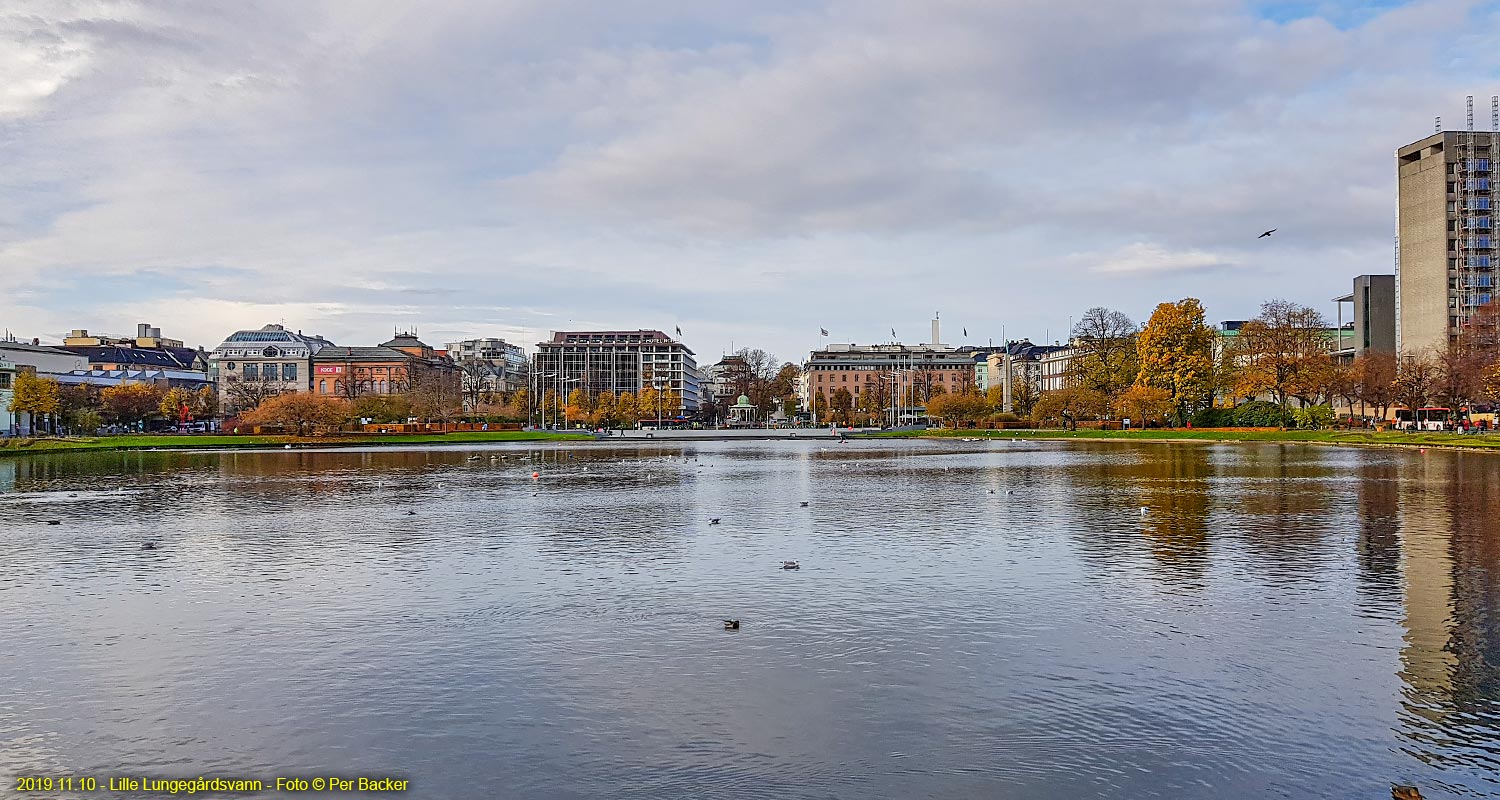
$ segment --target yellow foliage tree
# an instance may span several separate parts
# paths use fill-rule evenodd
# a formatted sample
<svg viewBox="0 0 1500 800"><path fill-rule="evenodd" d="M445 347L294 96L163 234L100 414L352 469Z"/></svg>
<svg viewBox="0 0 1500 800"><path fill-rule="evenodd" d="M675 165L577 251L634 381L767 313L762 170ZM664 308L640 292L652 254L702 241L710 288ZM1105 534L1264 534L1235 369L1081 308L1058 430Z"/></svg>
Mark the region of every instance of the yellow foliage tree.
<svg viewBox="0 0 1500 800"><path fill-rule="evenodd" d="M1117 407L1122 417L1130 418L1142 428L1149 423L1164 423L1175 413L1180 413L1180 408L1171 393L1164 389L1136 384L1124 392L1116 400Z"/></svg>
<svg viewBox="0 0 1500 800"><path fill-rule="evenodd" d="M634 427L640 419L639 399L633 392L623 392L616 398L615 407L615 413L618 423L623 427Z"/></svg>
<svg viewBox="0 0 1500 800"><path fill-rule="evenodd" d="M1214 330L1206 324L1204 309L1197 298L1186 298L1175 303L1160 303L1137 339L1139 370L1136 386L1165 391L1171 405L1171 411L1180 423L1211 402L1214 372L1213 349ZM1137 392L1130 396L1130 401L1139 404L1155 396Z"/></svg>
<svg viewBox="0 0 1500 800"><path fill-rule="evenodd" d="M185 415L191 415L195 400L194 393L180 387L173 387L163 394L158 406L158 411L163 418L176 422Z"/></svg>
<svg viewBox="0 0 1500 800"><path fill-rule="evenodd" d="M28 371L17 374L12 389L12 397L8 407L11 412L29 414L35 417L43 415L57 415L60 409L61 397L60 386L56 380L38 377L32 372Z"/></svg>

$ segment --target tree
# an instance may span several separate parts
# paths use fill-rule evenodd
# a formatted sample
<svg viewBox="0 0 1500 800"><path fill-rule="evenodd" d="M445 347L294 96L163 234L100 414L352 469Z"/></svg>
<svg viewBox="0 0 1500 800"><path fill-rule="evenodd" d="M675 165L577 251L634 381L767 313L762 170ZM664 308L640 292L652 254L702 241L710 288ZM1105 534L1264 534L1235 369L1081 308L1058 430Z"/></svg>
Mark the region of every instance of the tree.
<svg viewBox="0 0 1500 800"><path fill-rule="evenodd" d="M1412 420L1416 421L1416 412L1428 403L1439 376L1439 370L1430 355L1423 353L1404 356L1400 361L1392 388L1394 401L1412 413Z"/></svg>
<svg viewBox="0 0 1500 800"><path fill-rule="evenodd" d="M958 422L963 421L975 420L990 413L990 406L985 397L976 391L966 392L941 393L930 400L927 407L928 416L943 420L955 428Z"/></svg>
<svg viewBox="0 0 1500 800"><path fill-rule="evenodd" d="M1376 417L1384 420L1389 409L1395 401L1393 385L1397 375L1397 361L1394 353L1368 352L1356 358L1351 367L1351 381L1353 385L1353 397L1366 406L1373 406L1376 410Z"/></svg>
<svg viewBox="0 0 1500 800"><path fill-rule="evenodd" d="M833 422L847 426L852 421L853 397L848 389L841 387L832 393L830 401Z"/></svg>
<svg viewBox="0 0 1500 800"><path fill-rule="evenodd" d="M855 406L861 420L868 424L880 419L883 412L883 404L873 386L867 385L858 395Z"/></svg>
<svg viewBox="0 0 1500 800"><path fill-rule="evenodd" d="M586 422L592 410L592 396L580 387L572 390L569 394L565 410L565 419L567 423Z"/></svg>
<svg viewBox="0 0 1500 800"><path fill-rule="evenodd" d="M1136 340L1138 329L1134 321L1121 312L1101 307L1096 307L1088 310L1072 330L1074 353L1068 364L1066 374L1068 382L1100 393L1111 399L1136 381L1139 371Z"/></svg>
<svg viewBox="0 0 1500 800"><path fill-rule="evenodd" d="M450 422L462 413L464 400L461 378L457 370L442 364L421 363L413 359L407 364L406 377L406 394L411 405L412 415L430 421Z"/></svg>
<svg viewBox="0 0 1500 800"><path fill-rule="evenodd" d="M191 417L194 400L194 393L181 387L172 387L162 395L157 411L163 418L174 422Z"/></svg>
<svg viewBox="0 0 1500 800"><path fill-rule="evenodd" d="M664 415L665 407L665 401L658 390L648 385L639 394L637 398L638 415L643 419L649 418L656 425L659 421L659 416Z"/></svg>
<svg viewBox="0 0 1500 800"><path fill-rule="evenodd" d="M1175 416L1181 421L1182 407L1175 396L1167 389L1138 384L1126 390L1117 398L1116 407L1119 414L1138 422L1140 427L1146 427L1148 423L1165 423Z"/></svg>
<svg viewBox="0 0 1500 800"><path fill-rule="evenodd" d="M594 408L589 420L591 426L600 427L614 427L617 423L617 417L616 398L614 394L609 392L599 392L595 399Z"/></svg>
<svg viewBox="0 0 1500 800"><path fill-rule="evenodd" d="M236 376L224 378L224 392L227 402L227 411L232 414L241 414L255 409L266 400L281 394L280 384L274 382L248 381ZM340 382L336 381L336 388Z"/></svg>
<svg viewBox="0 0 1500 800"><path fill-rule="evenodd" d="M1482 393L1483 372L1488 364L1486 360L1490 354L1485 351L1469 346L1461 336L1435 355L1434 361L1438 374L1433 390L1433 398L1437 403L1450 409L1450 415L1456 415Z"/></svg>
<svg viewBox="0 0 1500 800"><path fill-rule="evenodd" d="M1074 426L1077 421L1098 419L1106 413L1109 399L1101 392L1081 386L1073 386L1044 393L1038 401L1032 415L1038 425L1060 425L1064 427Z"/></svg>
<svg viewBox="0 0 1500 800"><path fill-rule="evenodd" d="M1011 405L1013 413L1027 418L1032 414L1041 395L1037 385L1023 375L1012 381Z"/></svg>
<svg viewBox="0 0 1500 800"><path fill-rule="evenodd" d="M34 433L38 429L37 420L43 416L55 418L61 410L60 385L55 379L37 377L33 371L27 370L18 373L12 387L12 397L8 407L11 412L18 414L30 414L33 420L32 429Z"/></svg>
<svg viewBox="0 0 1500 800"><path fill-rule="evenodd" d="M615 412L617 420L622 427L633 428L639 423L641 415L638 397L630 391L619 393L615 403Z"/></svg>
<svg viewBox="0 0 1500 800"><path fill-rule="evenodd" d="M1330 344L1326 319L1314 309L1278 299L1263 303L1261 314L1241 327L1236 342L1236 358L1242 370L1237 395L1251 397L1266 391L1273 395L1277 404L1285 408L1290 397L1320 391L1316 384L1314 371L1327 362Z"/></svg>
<svg viewBox="0 0 1500 800"><path fill-rule="evenodd" d="M359 397L351 403L346 401L350 418L381 423L404 423L413 416L410 396L405 394L388 395L376 394L367 394Z"/></svg>
<svg viewBox="0 0 1500 800"><path fill-rule="evenodd" d="M211 420L219 415L220 409L219 396L212 386L204 386L192 395L191 412L197 420Z"/></svg>
<svg viewBox="0 0 1500 800"><path fill-rule="evenodd" d="M1214 332L1206 323L1203 307L1197 298L1186 298L1175 303L1159 304L1137 339L1139 369L1136 386L1165 391L1179 424L1210 403L1212 398L1213 348ZM1137 391L1132 397L1132 402L1143 403L1148 395Z"/></svg>
<svg viewBox="0 0 1500 800"><path fill-rule="evenodd" d="M1492 402L1500 403L1500 362L1487 367L1481 375L1482 387L1486 398Z"/></svg>
<svg viewBox="0 0 1500 800"><path fill-rule="evenodd" d="M460 375L463 395L466 409L476 408L489 392L494 380L496 368L490 362L476 358L467 358L457 364Z"/></svg>
<svg viewBox="0 0 1500 800"><path fill-rule="evenodd" d="M153 384L139 383L125 383L119 385L107 387L101 391L102 412L105 419L117 424L128 425L142 424L149 419L160 415L161 402L165 392L162 388Z"/></svg>
<svg viewBox="0 0 1500 800"><path fill-rule="evenodd" d="M267 400L253 411L242 416L243 421L253 425L268 426L278 426L296 436L302 436L308 433L316 433L319 428L334 428L344 423L350 416L350 405L341 399L305 393L288 393Z"/></svg>

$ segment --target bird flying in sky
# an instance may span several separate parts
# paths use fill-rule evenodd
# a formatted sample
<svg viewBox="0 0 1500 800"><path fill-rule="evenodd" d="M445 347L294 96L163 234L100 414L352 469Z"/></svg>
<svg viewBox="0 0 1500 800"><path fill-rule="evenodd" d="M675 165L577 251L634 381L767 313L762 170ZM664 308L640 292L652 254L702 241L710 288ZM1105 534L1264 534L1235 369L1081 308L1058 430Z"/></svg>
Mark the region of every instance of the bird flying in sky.
<svg viewBox="0 0 1500 800"><path fill-rule="evenodd" d="M1270 237L1278 229L1270 229L1261 234L1256 238L1263 238Z"/></svg>

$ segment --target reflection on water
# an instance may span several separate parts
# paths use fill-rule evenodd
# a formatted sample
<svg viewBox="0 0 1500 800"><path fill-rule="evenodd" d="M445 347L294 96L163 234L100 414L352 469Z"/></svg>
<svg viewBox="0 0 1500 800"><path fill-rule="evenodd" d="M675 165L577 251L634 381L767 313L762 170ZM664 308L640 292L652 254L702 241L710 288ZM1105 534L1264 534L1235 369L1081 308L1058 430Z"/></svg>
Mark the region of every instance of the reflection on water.
<svg viewBox="0 0 1500 800"><path fill-rule="evenodd" d="M337 773L409 777L414 797L1383 797L1393 781L1419 784L1428 796L1500 796L1500 457L1485 455L1263 446L995 442L780 442L203 453L113 453L0 460L0 617L6 621L6 656L0 662L0 773L256 777Z"/></svg>

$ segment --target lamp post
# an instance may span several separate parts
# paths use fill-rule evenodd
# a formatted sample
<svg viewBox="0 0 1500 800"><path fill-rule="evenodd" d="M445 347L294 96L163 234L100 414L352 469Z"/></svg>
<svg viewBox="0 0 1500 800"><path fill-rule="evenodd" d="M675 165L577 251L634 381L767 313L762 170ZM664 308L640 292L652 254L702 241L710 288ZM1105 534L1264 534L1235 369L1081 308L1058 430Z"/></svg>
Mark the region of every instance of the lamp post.
<svg viewBox="0 0 1500 800"><path fill-rule="evenodd" d="M568 424L568 418L566 408L566 400L559 396L558 399L563 407L563 420L565 429ZM559 385L564 388L571 383L577 383L581 381L581 377L562 380ZM556 405L554 408L554 426L556 421Z"/></svg>

